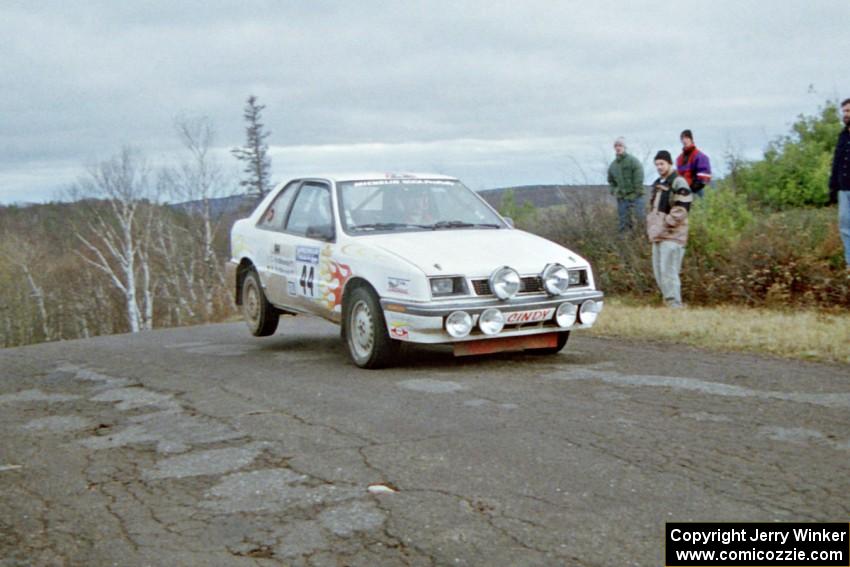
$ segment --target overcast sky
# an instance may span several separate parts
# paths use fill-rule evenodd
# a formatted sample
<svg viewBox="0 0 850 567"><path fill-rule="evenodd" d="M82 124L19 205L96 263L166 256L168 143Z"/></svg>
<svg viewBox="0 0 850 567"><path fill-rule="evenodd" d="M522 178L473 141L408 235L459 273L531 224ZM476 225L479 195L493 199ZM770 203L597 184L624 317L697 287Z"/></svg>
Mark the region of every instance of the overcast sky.
<svg viewBox="0 0 850 567"><path fill-rule="evenodd" d="M265 110L275 180L322 171L431 171L459 176L475 189L520 184L604 181L601 173L615 137L624 134L638 157L661 148L678 150L678 132L688 127L719 168L728 149L756 158L769 139L785 132L796 114L814 112L826 98L850 97L850 79L845 60L850 50L850 4L847 0L667 2L467 1L390 2L182 1L4 1L0 6L0 202L45 201L73 183L88 165L112 156L126 144L141 149L153 164L168 161L181 151L172 123L178 113L208 116L218 130L217 144L226 167L238 176L238 166L225 149L243 143L242 107L249 93L257 95Z"/></svg>

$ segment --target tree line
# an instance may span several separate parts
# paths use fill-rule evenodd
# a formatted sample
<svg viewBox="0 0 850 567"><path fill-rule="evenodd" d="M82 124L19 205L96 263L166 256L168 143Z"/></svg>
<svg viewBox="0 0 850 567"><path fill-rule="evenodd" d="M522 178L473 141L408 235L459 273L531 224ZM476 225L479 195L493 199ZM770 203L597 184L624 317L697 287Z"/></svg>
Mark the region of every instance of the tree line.
<svg viewBox="0 0 850 567"><path fill-rule="evenodd" d="M74 339L109 334L216 321L233 314L232 291L225 285L221 267L228 254L228 231L232 220L212 211L212 200L235 192L214 152L215 132L209 119L183 116L175 118L175 132L184 147L178 163L154 169L140 152L125 147L114 156L88 168L85 174L68 190L69 201L43 205L0 207L0 342L5 347L45 341ZM270 190L270 162L265 141L269 134L261 122L262 107L252 95L245 105L246 146L233 149L233 155L244 163L243 190L261 199ZM178 208L167 205L166 201L191 203L189 207Z"/></svg>

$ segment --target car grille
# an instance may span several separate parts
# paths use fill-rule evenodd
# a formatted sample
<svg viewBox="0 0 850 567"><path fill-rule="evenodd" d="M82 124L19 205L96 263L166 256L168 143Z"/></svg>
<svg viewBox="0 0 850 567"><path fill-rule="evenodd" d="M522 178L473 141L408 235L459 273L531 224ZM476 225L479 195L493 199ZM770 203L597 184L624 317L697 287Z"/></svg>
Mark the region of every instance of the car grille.
<svg viewBox="0 0 850 567"><path fill-rule="evenodd" d="M527 276L521 278L520 290L519 293L539 293L543 291L543 286L542 279L538 276ZM493 295L488 279L476 279L472 281L475 294L479 296Z"/></svg>

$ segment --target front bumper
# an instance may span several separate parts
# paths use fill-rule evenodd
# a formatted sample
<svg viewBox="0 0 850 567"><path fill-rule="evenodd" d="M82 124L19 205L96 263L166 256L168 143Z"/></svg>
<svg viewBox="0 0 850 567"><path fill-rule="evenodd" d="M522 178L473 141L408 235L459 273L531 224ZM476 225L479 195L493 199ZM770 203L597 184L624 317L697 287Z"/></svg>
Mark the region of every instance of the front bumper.
<svg viewBox="0 0 850 567"><path fill-rule="evenodd" d="M577 320L573 326L567 327L558 326L553 316L546 320L532 323L506 325L502 331L494 335L486 335L477 327L479 315L488 308L497 308L507 315L511 313L542 309L557 309L562 303L572 303L580 306L584 301L591 300L598 302L601 310L603 295L601 291L585 289L569 292L563 296L553 297L541 295L519 297L506 301L493 298L422 302L404 302L391 299L381 299L389 335L394 339L418 343L450 343L532 335L588 328L593 324L585 324ZM473 320L473 330L466 337L456 338L448 334L445 329L445 318L454 311L464 311L470 314Z"/></svg>

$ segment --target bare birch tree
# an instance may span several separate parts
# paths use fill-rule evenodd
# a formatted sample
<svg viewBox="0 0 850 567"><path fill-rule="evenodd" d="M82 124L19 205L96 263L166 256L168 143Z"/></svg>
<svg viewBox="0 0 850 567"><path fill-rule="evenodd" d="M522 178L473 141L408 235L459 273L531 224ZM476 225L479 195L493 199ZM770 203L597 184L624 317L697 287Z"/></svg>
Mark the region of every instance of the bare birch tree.
<svg viewBox="0 0 850 567"><path fill-rule="evenodd" d="M87 197L84 226L75 228L76 236L83 246L83 251L77 254L91 267L104 275L115 289L119 291L124 301L129 330L135 332L152 328L154 300L151 275L149 239L153 210L150 201L149 170L137 153L125 147L117 156L90 169L88 176L80 181L76 189L79 196Z"/></svg>
<svg viewBox="0 0 850 567"><path fill-rule="evenodd" d="M198 303L194 278L196 259L195 247L192 242L187 243L189 231L161 215L156 218L152 243L158 257L162 258L161 275L158 283L157 294L167 305L170 326L179 326L185 324L187 319L191 320L195 319L195 307Z"/></svg>
<svg viewBox="0 0 850 567"><path fill-rule="evenodd" d="M189 203L188 212L190 216L189 229L194 241L200 246L200 262L202 269L195 272L194 257L187 267L193 277L182 277L184 281L192 287L197 284L203 297L202 313L204 322L212 320L215 310L215 297L225 284L215 249L215 238L219 228L220 218L212 209L212 200L223 195L225 184L221 164L212 154L215 132L209 120L204 117L191 118L183 116L175 119L175 127L181 141L187 152L187 158L178 166L167 170L162 178L166 188L173 196ZM160 240L161 249L168 253L169 243L165 240ZM174 267L186 266L186 262L175 258ZM194 295L194 288L180 290L184 294ZM170 236L173 247L175 234Z"/></svg>

